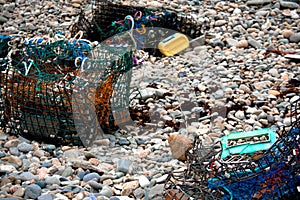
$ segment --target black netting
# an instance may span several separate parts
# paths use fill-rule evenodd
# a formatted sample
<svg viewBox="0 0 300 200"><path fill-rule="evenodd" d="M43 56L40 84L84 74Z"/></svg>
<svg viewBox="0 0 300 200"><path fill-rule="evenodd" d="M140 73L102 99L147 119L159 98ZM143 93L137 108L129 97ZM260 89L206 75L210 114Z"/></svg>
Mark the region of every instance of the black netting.
<svg viewBox="0 0 300 200"><path fill-rule="evenodd" d="M0 58L4 58L7 54L8 52L9 42L11 38L12 37L8 36L0 35Z"/></svg>
<svg viewBox="0 0 300 200"><path fill-rule="evenodd" d="M202 24L199 23L196 18L191 15L163 9L156 9L143 7L122 5L113 3L106 1L99 0L94 3L93 18L91 22L87 20L83 13L81 13L76 24L73 25L72 29L72 33L76 33L78 30L82 30L87 38L93 41L103 41L108 39L113 36L130 30L132 25L130 20L125 20L126 17L130 16L134 19L133 34L134 38L137 44L138 49L146 50L154 54L159 52L156 50L159 42L175 32L180 32L192 38L198 37L202 35ZM158 28L163 28L163 31L158 31ZM151 46L151 48L147 47Z"/></svg>

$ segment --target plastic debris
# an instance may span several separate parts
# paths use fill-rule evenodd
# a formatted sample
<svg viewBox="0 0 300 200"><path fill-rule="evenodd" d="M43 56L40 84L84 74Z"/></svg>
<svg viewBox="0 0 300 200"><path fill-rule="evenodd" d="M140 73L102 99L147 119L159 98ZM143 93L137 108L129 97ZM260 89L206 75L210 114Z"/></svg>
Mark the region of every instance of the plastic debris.
<svg viewBox="0 0 300 200"><path fill-rule="evenodd" d="M222 147L222 151L221 158L223 159L230 155L231 154L242 154L249 153L247 154L254 153L260 151L269 149L276 141L276 132L273 130L268 128L266 129L261 129L245 132L233 132L228 135L223 136L221 141Z"/></svg>

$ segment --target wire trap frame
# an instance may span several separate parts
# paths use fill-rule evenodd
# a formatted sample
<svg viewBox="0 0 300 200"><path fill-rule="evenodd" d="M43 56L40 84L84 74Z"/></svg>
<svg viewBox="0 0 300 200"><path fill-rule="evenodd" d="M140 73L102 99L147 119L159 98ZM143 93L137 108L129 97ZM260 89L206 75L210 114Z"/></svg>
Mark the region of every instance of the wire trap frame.
<svg viewBox="0 0 300 200"><path fill-rule="evenodd" d="M0 107L2 114L1 121L1 126L6 133L20 135L32 140L43 141L50 143L60 144L89 145L95 140L96 134L91 134L81 137L78 133L77 128L74 123L74 116L79 116L74 114L75 110L72 107L74 100L79 104L89 103L96 108L98 124L103 128L105 132L109 132L117 128L114 122L110 108L110 102L114 89L114 85L121 81L125 85L131 83L123 78L122 74L132 68L132 52L125 50L120 51L121 47L98 46L92 49L85 49L82 45L78 46L72 46L68 41L62 40L52 43L43 43L39 44L33 43L24 44L22 48L16 49L14 54L3 65L0 76L1 96L1 102ZM97 83L92 78L81 85L78 81L78 76L81 72L81 61L88 58L96 63L99 68L94 68L94 73L102 73L100 78ZM73 93L75 88L85 88L96 97L93 101L89 100L90 96L85 96L85 100L81 99L73 99ZM94 89L90 91L85 87L86 83L95 84ZM76 125L79 127L87 127L84 121L77 121ZM123 86L122 90L128 89ZM127 98L123 96L119 98Z"/></svg>
<svg viewBox="0 0 300 200"><path fill-rule="evenodd" d="M162 56L157 50L159 42L165 38L177 32L182 33L192 38L196 38L202 35L204 26L198 22L195 16L183 13L179 13L174 11L160 8L149 8L142 6L132 6L114 3L108 1L98 0L94 2L93 9L93 16L91 21L87 20L83 13L79 14L77 22L72 27L72 33L76 33L79 29L84 31L84 37L93 41L110 42L110 38L126 31L131 31L133 36L134 42L139 50L144 50L154 55L158 54Z"/></svg>

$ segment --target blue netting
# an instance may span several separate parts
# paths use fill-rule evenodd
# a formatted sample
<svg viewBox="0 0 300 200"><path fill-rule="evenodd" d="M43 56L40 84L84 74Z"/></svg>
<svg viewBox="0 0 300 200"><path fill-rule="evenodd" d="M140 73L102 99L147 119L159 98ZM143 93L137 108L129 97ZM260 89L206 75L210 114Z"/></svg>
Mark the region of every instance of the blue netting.
<svg viewBox="0 0 300 200"><path fill-rule="evenodd" d="M232 181L228 183L224 180L219 180L215 178L209 179L208 186L209 188L217 190L221 188L228 192L224 194L223 199L260 199L264 200L271 199L280 199L286 196L287 197L293 194L297 193L295 182L296 182L294 173L289 166L284 163L279 163L278 165L272 168L268 171L260 174L250 173L251 178L243 180L236 181Z"/></svg>

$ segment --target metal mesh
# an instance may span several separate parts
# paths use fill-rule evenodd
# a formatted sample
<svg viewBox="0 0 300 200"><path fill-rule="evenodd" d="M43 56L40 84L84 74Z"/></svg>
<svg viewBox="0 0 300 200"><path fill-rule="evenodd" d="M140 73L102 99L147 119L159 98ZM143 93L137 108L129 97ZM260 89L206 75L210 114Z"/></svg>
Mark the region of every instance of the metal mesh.
<svg viewBox="0 0 300 200"><path fill-rule="evenodd" d="M131 22L127 20L124 20L126 16L132 16L134 20L134 29L133 34L139 49L145 50L153 54L158 55L156 50L152 48L148 48L149 46L153 47L157 47L160 41L176 31L180 32L187 35L193 39L202 35L202 25L191 15L168 10L161 9L155 8L157 9L143 7L123 5L101 0L96 0L93 6L93 18L90 23L82 12L78 18L78 21L72 27L71 31L75 34L78 30L82 30L85 34L85 37L93 41L104 41L117 34L130 30L131 26ZM159 28L163 28L163 31L157 31L157 29L151 30L152 27ZM147 47L143 45L147 43ZM147 31L144 31L146 27Z"/></svg>
<svg viewBox="0 0 300 200"><path fill-rule="evenodd" d="M103 68L95 69L95 74L102 69L103 75L97 84L96 91L91 91L95 97L95 101L90 103L96 108L99 124L108 131L116 127L113 122L112 114L109 105L110 98L114 89L114 84L118 83L118 75L131 69L132 65L132 53L123 51L124 53L117 52L115 56L116 47L102 46L93 49L93 57L89 57L92 49L85 48L83 44L73 43L76 45L64 40L57 41L59 42L40 44L33 44L29 43L18 48L4 64L0 79L1 93L1 97L2 101L1 108L3 115L1 119L1 125L7 133L23 135L28 138L40 141L40 140L58 144L82 144L74 123L74 111L72 108L72 95L74 88L83 88L84 86L75 81L81 71L80 70L82 59L88 58ZM102 59L96 54L101 51ZM77 103L85 103L76 99ZM91 142L94 136L89 136ZM110 57L114 57L113 62Z"/></svg>

